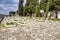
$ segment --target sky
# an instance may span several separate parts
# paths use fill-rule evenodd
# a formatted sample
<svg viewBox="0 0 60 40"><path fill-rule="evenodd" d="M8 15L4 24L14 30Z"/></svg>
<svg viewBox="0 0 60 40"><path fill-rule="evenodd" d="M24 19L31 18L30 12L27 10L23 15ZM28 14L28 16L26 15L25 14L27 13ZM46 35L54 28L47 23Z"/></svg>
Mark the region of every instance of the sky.
<svg viewBox="0 0 60 40"><path fill-rule="evenodd" d="M3 14L8 15L10 11L17 11L18 10L18 6L19 0L0 0L0 14ZM23 7L26 3L26 0L24 0ZM41 0L38 1L40 2Z"/></svg>
<svg viewBox="0 0 60 40"><path fill-rule="evenodd" d="M18 6L19 0L0 0L0 14L3 14L8 15L10 11L14 11L18 10ZM24 4L22 5L25 5L26 4L26 0L24 0Z"/></svg>

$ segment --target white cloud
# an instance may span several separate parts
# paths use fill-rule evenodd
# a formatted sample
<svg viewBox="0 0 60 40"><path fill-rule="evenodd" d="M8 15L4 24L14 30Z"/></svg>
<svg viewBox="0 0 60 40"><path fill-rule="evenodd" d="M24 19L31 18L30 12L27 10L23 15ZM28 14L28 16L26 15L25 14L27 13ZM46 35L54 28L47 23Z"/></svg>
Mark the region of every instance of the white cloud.
<svg viewBox="0 0 60 40"><path fill-rule="evenodd" d="M6 9L9 10L7 9L14 10L12 9L17 10L17 8L18 4L0 4L0 8Z"/></svg>
<svg viewBox="0 0 60 40"><path fill-rule="evenodd" d="M20 1L18 0L11 0L15 3L18 3Z"/></svg>
<svg viewBox="0 0 60 40"><path fill-rule="evenodd" d="M9 14L9 11L17 11L18 7L18 4L19 0L2 0L2 2L0 2L0 13L3 14ZM10 3L11 3L11 4L10 5Z"/></svg>

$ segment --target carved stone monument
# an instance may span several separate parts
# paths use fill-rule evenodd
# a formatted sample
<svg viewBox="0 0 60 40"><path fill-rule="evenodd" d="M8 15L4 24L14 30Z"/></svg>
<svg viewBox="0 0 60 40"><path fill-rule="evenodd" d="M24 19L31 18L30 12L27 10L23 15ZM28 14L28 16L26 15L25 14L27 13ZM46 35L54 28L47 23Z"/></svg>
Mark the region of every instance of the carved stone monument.
<svg viewBox="0 0 60 40"><path fill-rule="evenodd" d="M50 14L51 19L52 18L56 18L57 14L56 15L56 11L51 11Z"/></svg>
<svg viewBox="0 0 60 40"><path fill-rule="evenodd" d="M40 10L40 17L43 17L44 15L44 10Z"/></svg>

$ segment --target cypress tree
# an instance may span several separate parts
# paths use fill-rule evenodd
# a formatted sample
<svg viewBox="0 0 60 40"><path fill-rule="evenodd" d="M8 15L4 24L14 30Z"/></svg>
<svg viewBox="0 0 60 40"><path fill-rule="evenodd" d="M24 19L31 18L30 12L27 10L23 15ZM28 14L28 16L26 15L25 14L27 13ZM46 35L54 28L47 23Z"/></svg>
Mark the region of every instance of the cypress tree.
<svg viewBox="0 0 60 40"><path fill-rule="evenodd" d="M18 10L18 14L21 15L23 15L23 1L25 0L19 0Z"/></svg>
<svg viewBox="0 0 60 40"><path fill-rule="evenodd" d="M48 15L49 9L52 3L52 0L48 0L46 8L45 19L46 19Z"/></svg>

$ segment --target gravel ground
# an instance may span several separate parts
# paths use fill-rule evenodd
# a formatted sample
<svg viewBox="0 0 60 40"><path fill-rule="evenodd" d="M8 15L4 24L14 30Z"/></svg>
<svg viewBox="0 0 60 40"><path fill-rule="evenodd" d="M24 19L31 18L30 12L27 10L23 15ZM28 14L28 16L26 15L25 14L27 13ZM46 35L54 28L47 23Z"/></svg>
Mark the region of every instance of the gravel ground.
<svg viewBox="0 0 60 40"><path fill-rule="evenodd" d="M34 20L35 21L29 20L27 20L25 25L19 25L16 27L11 27L7 28L5 27L0 29L0 40L60 40L60 21L50 21L42 22L38 22Z"/></svg>

